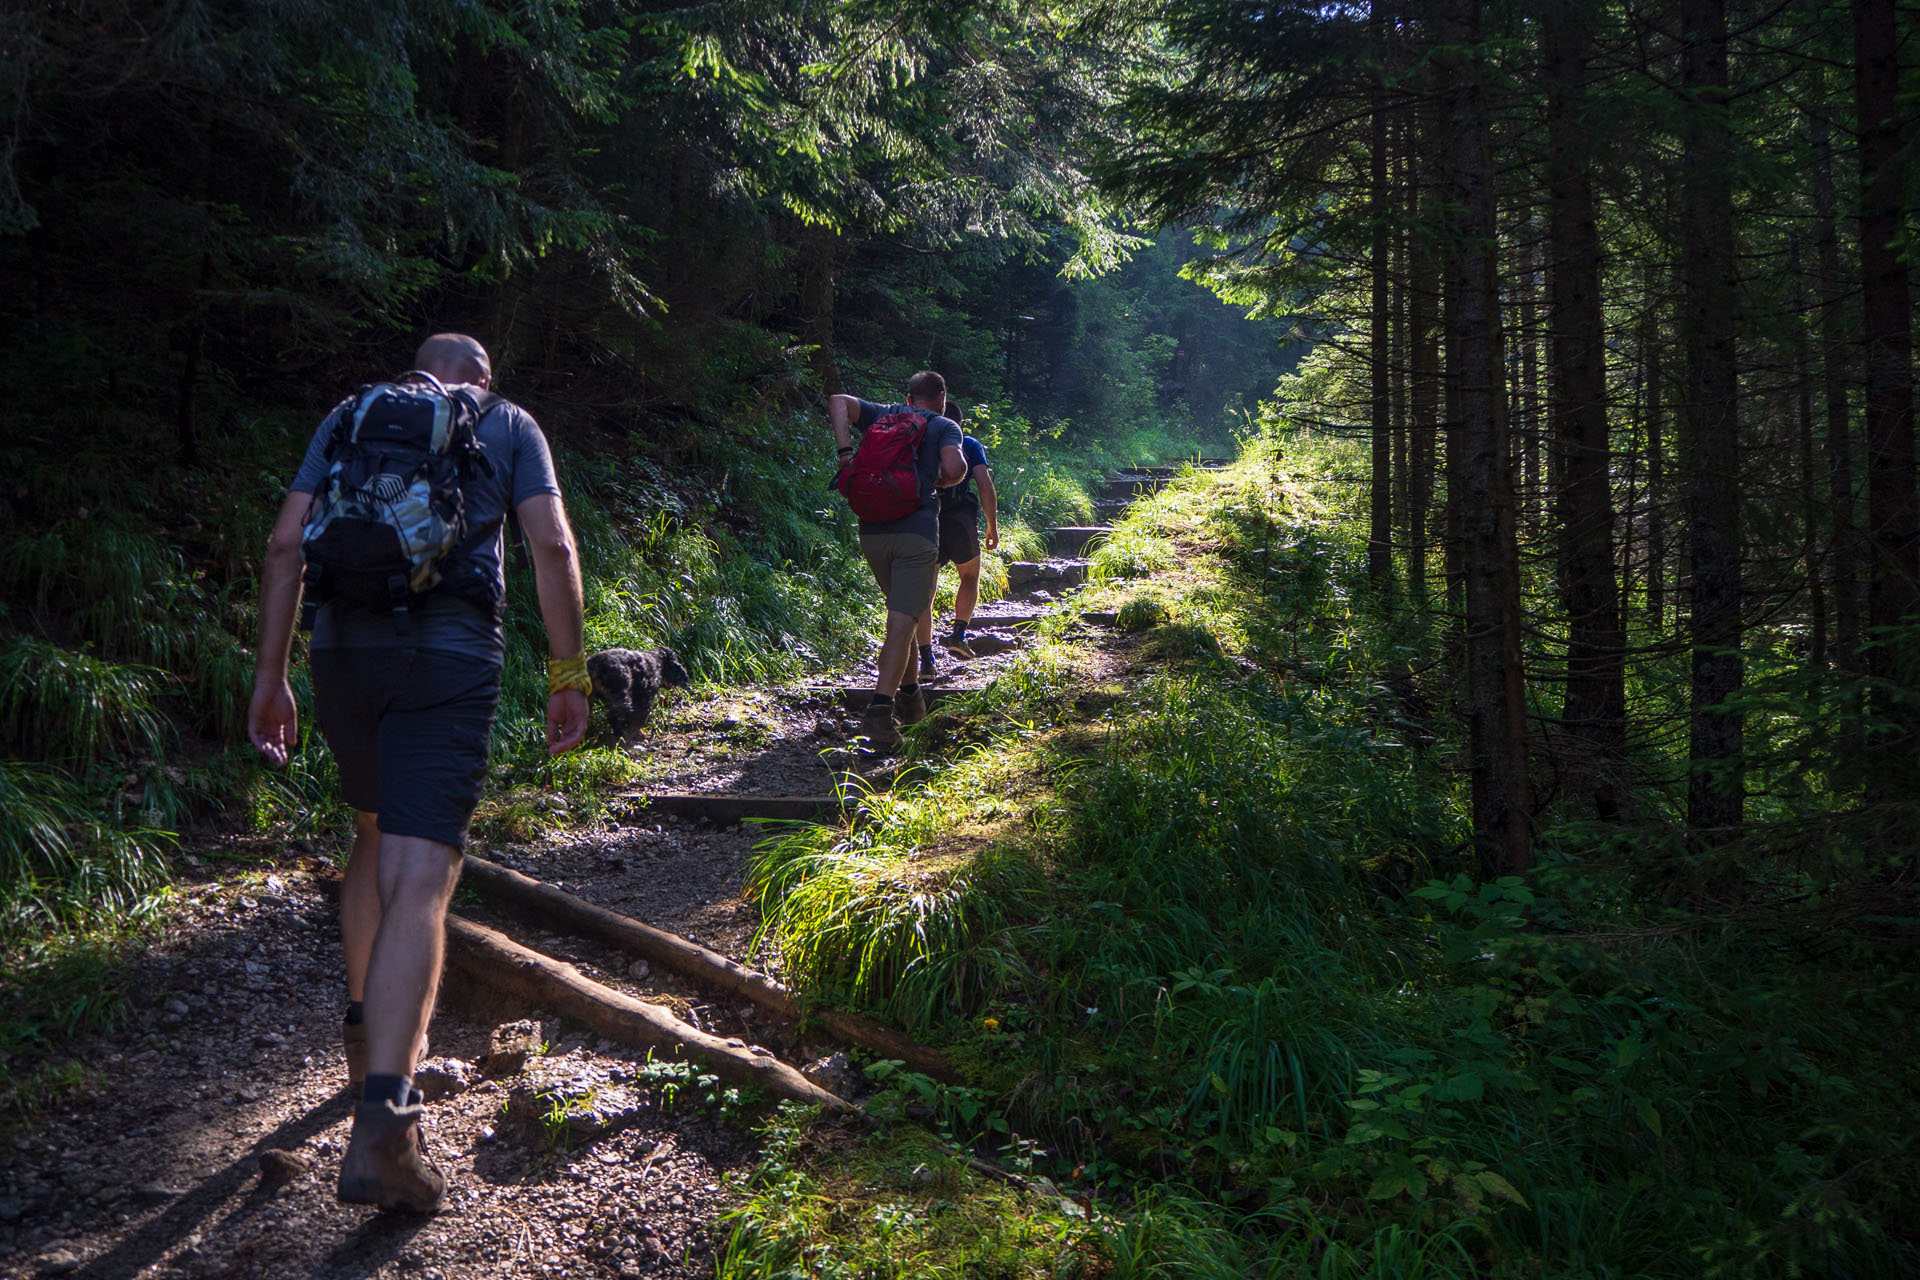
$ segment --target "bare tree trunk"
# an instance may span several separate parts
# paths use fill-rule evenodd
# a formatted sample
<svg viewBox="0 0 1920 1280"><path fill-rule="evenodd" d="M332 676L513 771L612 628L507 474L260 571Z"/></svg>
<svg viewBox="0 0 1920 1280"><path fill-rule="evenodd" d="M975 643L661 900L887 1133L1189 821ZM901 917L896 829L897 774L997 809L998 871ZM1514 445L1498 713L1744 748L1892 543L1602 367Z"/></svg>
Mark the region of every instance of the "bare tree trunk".
<svg viewBox="0 0 1920 1280"><path fill-rule="evenodd" d="M1821 365L1828 465L1829 573L1833 595L1835 660L1842 669L1858 672L1862 635L1859 566L1862 559L1855 513L1856 502L1843 309L1848 287L1840 268L1831 141L1827 121L1816 113L1810 121L1816 161L1814 184L1818 269L1821 295L1820 326Z"/></svg>
<svg viewBox="0 0 1920 1280"><path fill-rule="evenodd" d="M1524 481L1521 508L1528 523L1537 530L1543 522L1546 506L1541 463L1542 439L1540 428L1540 382L1538 324L1535 310L1538 293L1537 247L1531 243L1525 247L1518 321L1520 347L1523 417Z"/></svg>
<svg viewBox="0 0 1920 1280"><path fill-rule="evenodd" d="M1818 494L1813 405L1813 378L1807 350L1806 319L1806 292L1803 279L1796 289L1796 314L1791 341L1802 517L1802 560L1808 598L1810 628L1808 660L1814 667L1824 669L1829 663L1828 621L1820 545L1823 518ZM1799 260L1798 242L1791 244L1791 258Z"/></svg>
<svg viewBox="0 0 1920 1280"><path fill-rule="evenodd" d="M1530 800L1525 761L1525 715L1519 647L1518 589L1510 454L1506 432L1495 262L1494 181L1477 54L1448 53L1441 60L1448 108L1449 205L1454 211L1448 254L1450 378L1457 386L1460 413L1449 438L1450 472L1460 483L1449 502L1459 514L1465 614L1466 681L1474 838L1485 875L1522 874L1530 867ZM1439 22L1441 43L1451 50L1472 49L1480 38L1481 8L1479 0L1448 0Z"/></svg>
<svg viewBox="0 0 1920 1280"><path fill-rule="evenodd" d="M1682 237L1685 316L1688 525L1692 587L1689 632L1691 663L1688 823L1696 839L1711 845L1732 837L1744 814L1744 716L1731 703L1743 685L1737 380L1735 334L1734 242L1725 0L1682 0L1683 85L1691 101L1685 104Z"/></svg>
<svg viewBox="0 0 1920 1280"><path fill-rule="evenodd" d="M1665 374L1658 296L1654 271L1650 267L1647 273L1646 315L1643 323L1642 342L1646 396L1645 429L1647 445L1647 570L1646 609L1651 626L1656 634L1664 632L1668 557L1666 530L1665 448L1664 444Z"/></svg>
<svg viewBox="0 0 1920 1280"><path fill-rule="evenodd" d="M1920 496L1916 484L1911 323L1908 270L1903 258L1903 173L1898 161L1909 131L1899 98L1898 30L1894 0L1856 0L1853 6L1861 197L1860 246L1864 322L1868 519L1873 565L1868 587L1868 619L1876 642L1868 651L1868 669L1876 678L1912 693L1920 683L1920 664L1912 638L1894 636L1893 629L1912 621L1920 603ZM1911 789L1916 712L1910 700L1889 708L1902 733L1878 774L1903 794ZM1874 782L1869 794L1890 794L1884 782Z"/></svg>
<svg viewBox="0 0 1920 1280"><path fill-rule="evenodd" d="M1370 519L1367 561L1368 580L1377 588L1387 588L1391 573L1392 489L1390 355L1390 238L1388 224L1388 126L1380 68L1375 70L1368 97L1371 121L1370 192L1371 239L1370 372L1370 420L1371 442ZM1380 3L1372 5L1372 32L1376 45L1381 44L1384 30Z"/></svg>
<svg viewBox="0 0 1920 1280"><path fill-rule="evenodd" d="M841 251L841 243L836 233L826 227L813 227L804 232L800 273L801 308L803 316L803 340L810 347L809 366L823 396L837 394L842 388L834 351L834 284Z"/></svg>
<svg viewBox="0 0 1920 1280"><path fill-rule="evenodd" d="M1605 333L1600 288L1600 247L1589 174L1592 148L1584 107L1589 35L1583 8L1568 0L1545 6L1543 26L1550 180L1552 435L1564 462L1555 495L1563 603L1569 627L1564 725L1576 743L1576 783L1591 787L1596 813L1610 819L1616 810L1615 789L1625 745L1624 639L1614 567L1610 444L1606 397Z"/></svg>
<svg viewBox="0 0 1920 1280"><path fill-rule="evenodd" d="M1441 401L1441 376L1436 313L1440 286L1434 240L1417 230L1409 239L1410 411L1412 422L1410 446L1409 507L1405 515L1409 536L1409 579L1423 604L1427 597L1429 525L1437 450L1437 427ZM1425 181L1429 166L1416 161L1410 168L1409 199L1422 211L1414 226L1425 229L1435 209ZM1419 130L1424 150L1430 155L1434 130Z"/></svg>

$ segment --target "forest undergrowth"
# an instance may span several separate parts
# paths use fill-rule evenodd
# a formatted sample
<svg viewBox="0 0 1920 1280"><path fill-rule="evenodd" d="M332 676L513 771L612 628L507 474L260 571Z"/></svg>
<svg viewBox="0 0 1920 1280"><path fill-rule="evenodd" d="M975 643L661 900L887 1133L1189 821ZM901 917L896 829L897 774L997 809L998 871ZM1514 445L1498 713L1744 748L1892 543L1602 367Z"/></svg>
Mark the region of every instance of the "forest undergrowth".
<svg viewBox="0 0 1920 1280"><path fill-rule="evenodd" d="M0 455L11 481L0 508L0 953L6 957L0 1037L0 1109L29 1110L47 1101L48 1082L67 1079L58 1054L76 1034L110 1025L125 996L124 960L167 911L173 867L181 860L269 861L294 844L343 857L351 816L338 799L334 763L312 720L303 654L292 663L302 742L287 770L266 769L244 738L256 623L254 588L268 529L312 429L311 421L261 419L208 443L200 466L155 462L141 447L154 425L132 414L92 413L54 427L17 406L22 418ZM672 646L704 690L773 683L857 665L876 643L877 597L843 501L829 491L831 445L820 413L801 413L711 436L672 467L632 443L554 433L556 461L583 559L589 648ZM636 762L599 733L588 748L551 761L543 749L545 639L528 566L510 549L506 666L490 780L474 825L478 836L520 838L598 813L608 792L636 776ZM1007 558L1043 554L1045 527L1091 516L1086 482L1123 456L1175 457L1184 446L1159 427L1066 443L1001 407L975 405L967 424L996 450L1005 555L989 558L983 595L1003 592ZM768 438L795 441L779 454L762 447Z"/></svg>
<svg viewBox="0 0 1920 1280"><path fill-rule="evenodd" d="M1357 465L1345 447L1276 431L1221 477L1192 476L1140 504L1095 557L1095 607L1115 608L1128 639L1123 670L1100 672L1084 644L1052 630L1015 673L922 729L923 780L870 802L863 826L790 828L762 844L750 882L794 983L885 1016L951 1049L967 1080L955 1088L874 1063L881 1115L915 1116L949 1145L902 1157L904 1118L856 1156L832 1124L789 1110L769 1126L773 1155L736 1217L722 1275L1517 1276L1897 1276L1920 1263L1906 1207L1920 1194L1912 997L1897 941L1820 913L1829 867L1795 860L1762 823L1741 847L1765 893L1704 909L1672 867L1672 796L1637 796L1636 819L1600 831L1567 806L1542 813L1532 876L1482 880L1470 849L1463 753L1443 715L1448 685L1422 658L1444 640L1443 622L1394 609L1368 592L1353 490L1329 482ZM996 1157L1042 1190L1009 1209L1007 1188L964 1164L965 1151Z"/></svg>

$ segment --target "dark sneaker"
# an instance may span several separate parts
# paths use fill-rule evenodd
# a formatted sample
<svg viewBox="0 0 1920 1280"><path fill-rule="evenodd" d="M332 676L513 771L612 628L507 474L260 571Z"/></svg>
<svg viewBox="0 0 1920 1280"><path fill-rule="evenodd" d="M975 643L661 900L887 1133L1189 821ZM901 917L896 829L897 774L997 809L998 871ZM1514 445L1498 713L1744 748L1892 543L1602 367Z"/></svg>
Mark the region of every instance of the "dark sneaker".
<svg viewBox="0 0 1920 1280"><path fill-rule="evenodd" d="M897 696L895 706L900 725L909 725L917 722L927 715L927 704L923 693L917 688L911 693L902 692Z"/></svg>
<svg viewBox="0 0 1920 1280"><path fill-rule="evenodd" d="M936 666L933 648L930 645L922 649L919 661L919 669L922 676L931 677L936 674Z"/></svg>
<svg viewBox="0 0 1920 1280"><path fill-rule="evenodd" d="M860 731L875 748L891 747L899 742L899 736L893 705L878 707L870 705L863 711L860 723Z"/></svg>
<svg viewBox="0 0 1920 1280"><path fill-rule="evenodd" d="M366 1204L389 1210L400 1209L423 1213L436 1212L443 1201L447 1179L433 1163L426 1144L421 1105L396 1107L391 1101L375 1103L361 1102L356 1109L349 1145L342 1162L336 1198L343 1204Z"/></svg>
<svg viewBox="0 0 1920 1280"><path fill-rule="evenodd" d="M943 642L948 652L958 658L965 660L971 660L977 656L975 652L970 646L964 636L951 636Z"/></svg>

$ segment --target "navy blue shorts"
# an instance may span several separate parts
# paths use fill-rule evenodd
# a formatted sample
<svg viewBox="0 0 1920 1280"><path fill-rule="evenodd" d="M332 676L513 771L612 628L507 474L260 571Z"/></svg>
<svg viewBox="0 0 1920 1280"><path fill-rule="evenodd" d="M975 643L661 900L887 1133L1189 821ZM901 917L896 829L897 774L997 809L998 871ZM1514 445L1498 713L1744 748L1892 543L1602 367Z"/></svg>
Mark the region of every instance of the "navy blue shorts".
<svg viewBox="0 0 1920 1280"><path fill-rule="evenodd" d="M491 728L500 693L500 665L461 654L387 647L313 650L311 657L316 721L338 762L343 798L357 810L378 814L381 833L425 838L461 849L486 778Z"/></svg>

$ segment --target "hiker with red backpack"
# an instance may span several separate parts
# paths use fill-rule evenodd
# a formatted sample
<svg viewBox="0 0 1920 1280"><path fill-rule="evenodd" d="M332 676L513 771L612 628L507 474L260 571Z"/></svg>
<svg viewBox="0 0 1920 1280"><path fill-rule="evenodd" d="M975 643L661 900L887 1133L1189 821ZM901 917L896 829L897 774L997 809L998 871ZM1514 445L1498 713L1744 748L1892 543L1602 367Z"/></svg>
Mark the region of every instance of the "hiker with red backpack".
<svg viewBox="0 0 1920 1280"><path fill-rule="evenodd" d="M341 889L341 921L348 985L342 1039L355 1115L336 1190L340 1202L431 1213L441 1205L446 1185L425 1138L421 1092L412 1086L443 963L445 921L470 820L484 783L504 652L503 524L511 514L525 538L550 647L545 737L550 755L572 749L585 737L591 681L584 657L580 565L545 438L530 415L489 391L491 364L481 343L463 334L438 334L422 344L407 375L365 387L335 408L315 434L274 525L261 574L259 649L247 731L271 764L284 767L300 736L287 662L305 596L315 718L336 759L343 798L356 810L353 842Z"/></svg>
<svg viewBox="0 0 1920 1280"><path fill-rule="evenodd" d="M886 599L885 638L878 657L875 693L862 719L862 731L876 749L898 742L898 723L912 723L925 715L925 702L912 670L915 634L921 618L931 607L939 557L938 490L965 477L961 429L945 415L945 380L938 372L922 371L911 377L905 404L882 404L839 393L828 398L828 411L842 466L834 484L860 518L860 547ZM856 429L862 433L857 449L851 433Z"/></svg>

